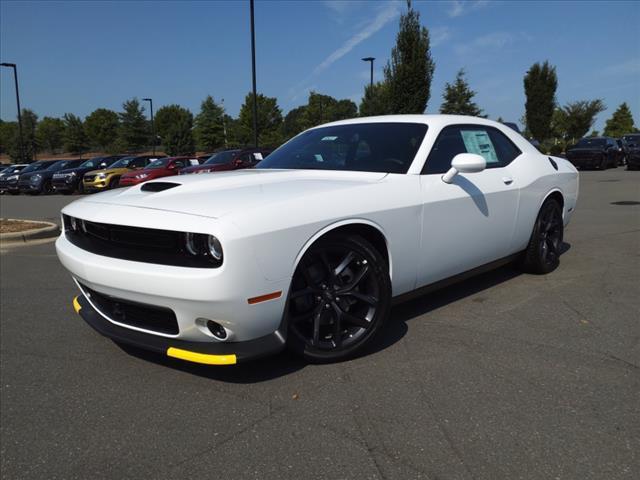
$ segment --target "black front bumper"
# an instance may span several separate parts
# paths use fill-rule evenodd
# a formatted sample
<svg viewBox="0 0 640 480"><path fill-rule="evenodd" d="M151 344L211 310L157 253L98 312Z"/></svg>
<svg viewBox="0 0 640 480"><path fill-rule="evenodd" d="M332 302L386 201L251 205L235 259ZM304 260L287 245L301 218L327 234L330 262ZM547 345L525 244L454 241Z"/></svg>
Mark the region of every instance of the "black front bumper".
<svg viewBox="0 0 640 480"><path fill-rule="evenodd" d="M194 342L163 337L134 330L119 326L109 321L96 311L83 295L79 295L73 302L74 309L87 323L99 333L118 342L173 357L192 362L211 365L230 365L274 354L282 350L285 344L284 336L278 330L272 334L252 340L243 342Z"/></svg>
<svg viewBox="0 0 640 480"><path fill-rule="evenodd" d="M52 179L52 187L57 191L62 191L66 192L68 191L72 192L76 190L78 185L78 180L68 182L66 179Z"/></svg>
<svg viewBox="0 0 640 480"><path fill-rule="evenodd" d="M596 168L600 166L603 162L602 157L597 156L595 157L587 157L569 158L570 162L577 168Z"/></svg>

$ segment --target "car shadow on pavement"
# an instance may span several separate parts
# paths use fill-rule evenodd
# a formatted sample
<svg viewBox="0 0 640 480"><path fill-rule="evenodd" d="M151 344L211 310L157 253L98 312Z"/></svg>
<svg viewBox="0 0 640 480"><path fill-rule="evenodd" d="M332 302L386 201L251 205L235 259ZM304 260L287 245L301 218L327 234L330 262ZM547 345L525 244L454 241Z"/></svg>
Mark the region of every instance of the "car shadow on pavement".
<svg viewBox="0 0 640 480"><path fill-rule="evenodd" d="M390 347L402 339L408 331L407 322L421 316L467 297L471 296L506 282L523 274L515 265L510 264L476 276L394 306L391 311L390 319L370 346L363 351L360 358L375 354ZM211 366L185 362L156 353L121 344L117 345L126 352L137 358L190 374L219 381L242 384L260 383L291 374L304 368L309 364L286 350L276 355L242 364L227 366ZM561 248L561 255L570 250L570 244L564 242Z"/></svg>

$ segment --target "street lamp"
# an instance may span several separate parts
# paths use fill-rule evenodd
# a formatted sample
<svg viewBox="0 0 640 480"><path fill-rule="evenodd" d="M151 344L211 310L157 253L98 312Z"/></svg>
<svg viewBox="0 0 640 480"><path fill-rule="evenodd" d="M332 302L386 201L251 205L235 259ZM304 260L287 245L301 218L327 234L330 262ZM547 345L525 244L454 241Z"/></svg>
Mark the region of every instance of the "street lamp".
<svg viewBox="0 0 640 480"><path fill-rule="evenodd" d="M0 63L0 66L13 68L16 96L19 129L20 147L20 151L21 161L24 162L25 158L24 146L23 137L21 117L21 111L19 94L19 90L17 72L17 67L15 63Z"/></svg>
<svg viewBox="0 0 640 480"><path fill-rule="evenodd" d="M361 59L366 62L370 62L370 85L372 88L373 84L373 65L375 58L376 57L366 57Z"/></svg>
<svg viewBox="0 0 640 480"><path fill-rule="evenodd" d="M153 151L153 155L155 155L156 151L155 152L156 146L156 138L154 126L153 105L152 99L150 98L143 98L142 100L150 103L151 129L152 127L152 138L153 146L152 144Z"/></svg>
<svg viewBox="0 0 640 480"><path fill-rule="evenodd" d="M257 149L258 145L257 108L256 78L255 53L255 39L254 16L254 0L250 0L250 17L251 39L252 63L252 70L253 92L253 119L254 141L254 145Z"/></svg>

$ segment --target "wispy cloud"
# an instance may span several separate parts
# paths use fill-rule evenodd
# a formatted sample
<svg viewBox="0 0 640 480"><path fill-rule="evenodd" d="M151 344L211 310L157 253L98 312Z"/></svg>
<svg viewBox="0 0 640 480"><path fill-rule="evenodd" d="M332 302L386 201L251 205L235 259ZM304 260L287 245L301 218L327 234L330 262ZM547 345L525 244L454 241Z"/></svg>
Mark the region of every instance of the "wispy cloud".
<svg viewBox="0 0 640 480"><path fill-rule="evenodd" d="M488 0L471 0L467 1L463 0L454 0L449 3L449 7L448 12L449 17L453 18L461 16L485 7L489 3Z"/></svg>
<svg viewBox="0 0 640 480"><path fill-rule="evenodd" d="M400 14L401 2L394 0L384 3L374 18L367 22L354 34L349 38L338 48L331 53L313 69L310 75L291 89L291 100L293 101L301 97L304 93L309 91L309 87L304 87L316 76L328 68L341 58L348 54L358 45L379 31Z"/></svg>
<svg viewBox="0 0 640 480"><path fill-rule="evenodd" d="M636 74L640 74L640 59L635 59L635 58L624 62L612 65L606 67L602 70L603 74L610 75L621 75Z"/></svg>
<svg viewBox="0 0 640 480"><path fill-rule="evenodd" d="M515 38L513 34L506 32L493 32L479 37L478 37L471 41L466 43L457 45L454 49L458 55L465 55L470 53L474 53L479 50L493 50L500 49L514 42Z"/></svg>
<svg viewBox="0 0 640 480"><path fill-rule="evenodd" d="M353 35L319 64L313 71L314 76L327 68L352 50L356 46L380 30L400 14L400 6L399 2L393 1L387 4L377 15L377 16L362 29Z"/></svg>
<svg viewBox="0 0 640 480"><path fill-rule="evenodd" d="M451 38L451 33L449 28L445 26L441 27L435 27L430 30L430 42L432 47L436 47Z"/></svg>

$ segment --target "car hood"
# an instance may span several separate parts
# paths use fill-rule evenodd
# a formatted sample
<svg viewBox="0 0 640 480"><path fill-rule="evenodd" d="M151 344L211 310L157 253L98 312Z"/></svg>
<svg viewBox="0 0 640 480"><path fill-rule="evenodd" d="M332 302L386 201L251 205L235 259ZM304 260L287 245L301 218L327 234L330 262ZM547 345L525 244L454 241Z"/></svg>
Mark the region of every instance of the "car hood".
<svg viewBox="0 0 640 480"><path fill-rule="evenodd" d="M81 174L91 171L91 167L87 168L88 167L79 168L81 167L75 167L77 168L66 169L58 171L55 173L62 174L68 174L72 173Z"/></svg>
<svg viewBox="0 0 640 480"><path fill-rule="evenodd" d="M229 162L224 164L212 164L206 165L204 164L186 167L180 170L184 172L190 173L203 170L217 171L224 170L228 169L231 165Z"/></svg>
<svg viewBox="0 0 640 480"><path fill-rule="evenodd" d="M132 169L126 168L106 168L108 169L103 169L93 170L88 172L87 171L85 175L96 175L100 173L104 173L108 175L113 174L121 174L132 171Z"/></svg>
<svg viewBox="0 0 640 480"><path fill-rule="evenodd" d="M273 203L299 200L308 195L327 194L337 191L379 181L388 174L385 173L309 170L248 169L221 173L214 175L186 175L160 179L124 189L113 190L83 198L79 202L119 205L169 211L213 218L218 218L237 210L244 210ZM160 191L149 191L149 186L156 183L172 184L176 186Z"/></svg>
<svg viewBox="0 0 640 480"><path fill-rule="evenodd" d="M567 154L576 154L595 153L602 153L603 149L604 148L597 147L594 147L590 148L574 148L567 151Z"/></svg>

